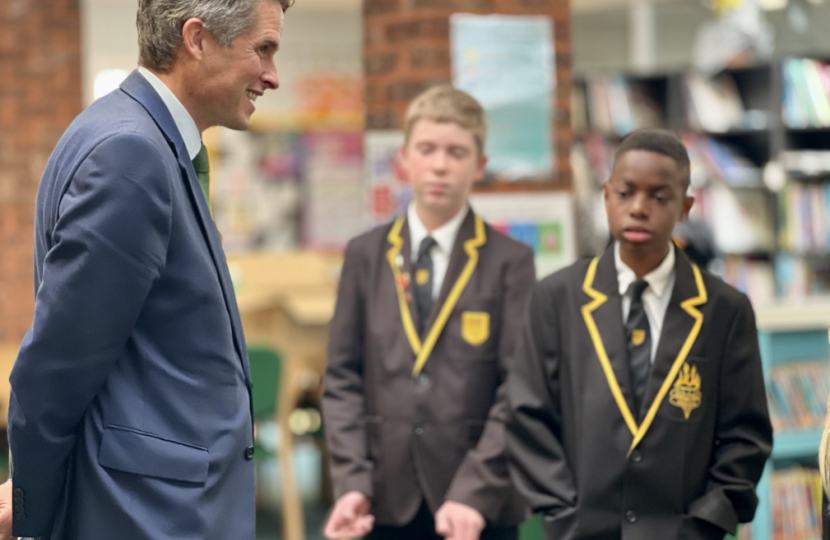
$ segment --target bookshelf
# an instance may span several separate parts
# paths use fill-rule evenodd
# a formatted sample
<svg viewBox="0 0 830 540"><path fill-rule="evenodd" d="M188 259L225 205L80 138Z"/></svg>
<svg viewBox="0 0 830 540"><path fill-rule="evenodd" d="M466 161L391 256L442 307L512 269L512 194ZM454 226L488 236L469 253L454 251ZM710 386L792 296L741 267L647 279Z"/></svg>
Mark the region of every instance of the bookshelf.
<svg viewBox="0 0 830 540"><path fill-rule="evenodd" d="M656 74L593 73L576 75L573 96L573 126L576 141L574 151L584 153L589 189L576 189L578 195L598 197L601 183L609 176L613 151L622 136L637 127L665 127L681 134L692 158L692 192L698 199L691 218L708 223L728 269L716 268L717 272L748 294L755 304L765 304L777 299L798 300L820 295L830 298L830 64L819 57L787 58L765 65L725 70L710 77L691 70ZM791 241L806 238L806 245Z"/></svg>
<svg viewBox="0 0 830 540"><path fill-rule="evenodd" d="M601 215L602 204L585 204L584 199L601 197L600 185L609 175L614 148L625 133L620 127L665 127L681 134L692 158L692 190L697 199L694 218L708 223L724 260L718 272L730 283L749 295L755 307L759 326L759 344L768 388L772 388L782 372L808 360L830 370L828 331L830 324L830 64L819 57L785 59L756 67L726 70L710 78L690 71L650 75L596 74L576 75L574 107L585 106L585 111L574 110L575 153L584 152L571 163L584 163L581 181L574 166L574 186L582 207ZM775 430L773 454L758 488L759 505L754 522L742 529L740 539L767 540L819 540L812 537L792 534L793 519L817 520L817 513L780 508L786 493L815 493L817 453L822 433L821 424ZM602 85L632 89L651 100L630 95L628 103L649 103L653 111L632 116L634 122L621 122L612 115L625 107L609 107L611 118L590 112L592 99L580 97L603 92ZM596 235L607 239L607 231L597 230ZM604 221L596 217L583 223ZM828 395L822 395L822 411Z"/></svg>
<svg viewBox="0 0 830 540"><path fill-rule="evenodd" d="M811 302L796 307L785 303L756 310L760 350L766 379L769 385L771 372L777 368L809 360L830 363L830 346L828 342L828 328L830 324L830 304L822 302ZM753 540L773 540L775 531L774 506L771 495L772 477L776 471L786 471L797 465L817 468L817 454L823 430L820 425L803 429L778 430L774 434L773 454L758 488L759 505L753 522L750 526ZM817 536L806 540L820 540Z"/></svg>

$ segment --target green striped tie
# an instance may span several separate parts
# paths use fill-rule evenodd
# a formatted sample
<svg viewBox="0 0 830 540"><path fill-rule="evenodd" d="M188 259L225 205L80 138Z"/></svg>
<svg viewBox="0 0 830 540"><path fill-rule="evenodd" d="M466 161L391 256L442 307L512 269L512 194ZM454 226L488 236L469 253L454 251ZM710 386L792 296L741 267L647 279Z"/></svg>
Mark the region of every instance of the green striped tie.
<svg viewBox="0 0 830 540"><path fill-rule="evenodd" d="M210 204L209 181L209 177L210 167L207 148L203 143L197 156L192 161L202 191L210 209L212 215L212 209Z"/></svg>

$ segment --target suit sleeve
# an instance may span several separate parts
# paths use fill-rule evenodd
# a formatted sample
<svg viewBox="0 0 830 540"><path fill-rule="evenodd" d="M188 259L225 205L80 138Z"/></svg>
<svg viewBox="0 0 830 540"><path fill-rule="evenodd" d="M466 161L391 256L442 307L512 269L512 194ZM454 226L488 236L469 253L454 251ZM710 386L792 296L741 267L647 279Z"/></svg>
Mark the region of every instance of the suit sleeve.
<svg viewBox="0 0 830 540"><path fill-rule="evenodd" d="M165 263L170 229L171 209L169 179L159 151L141 136L118 135L102 142L86 157L70 181L60 201L57 221L50 235L53 243L43 262L42 280L36 294L34 321L21 346L12 374L8 432L13 462L13 483L18 500L13 522L13 536L35 537L48 536L65 486L68 459L76 443L77 428L128 342L145 300Z"/></svg>
<svg viewBox="0 0 830 540"><path fill-rule="evenodd" d="M739 522L752 521L757 504L756 487L772 449L772 430L769 417L754 315L750 302L742 295L740 305L730 327L721 367L718 414L714 450L705 494L690 505L689 516L709 522L728 532L733 532Z"/></svg>
<svg viewBox="0 0 830 540"><path fill-rule="evenodd" d="M521 320L531 288L535 282L535 271L532 251L528 249L509 263L505 275L502 312L498 348L501 383L496 390L496 398L491 408L482 434L476 446L468 452L455 475L447 493L446 499L461 503L476 509L490 522L497 522L505 501L513 490L507 468L505 422L507 414L506 381L516 344Z"/></svg>
<svg viewBox="0 0 830 540"><path fill-rule="evenodd" d="M534 511L552 517L575 508L577 494L573 474L561 441L562 410L559 395L561 355L559 341L560 318L563 302L557 300L548 283L542 282L535 287L525 319L508 386L509 418L507 425L507 442L510 473L517 490Z"/></svg>
<svg viewBox="0 0 830 540"><path fill-rule="evenodd" d="M335 498L353 491L361 492L371 499L373 495L372 484L373 463L369 460L365 416L364 382L363 375L364 357L365 285L363 275L368 269L361 263L362 259L352 240L347 249L341 274L335 311L330 328L328 352L328 363L324 379L323 411L327 441L331 456L331 468Z"/></svg>

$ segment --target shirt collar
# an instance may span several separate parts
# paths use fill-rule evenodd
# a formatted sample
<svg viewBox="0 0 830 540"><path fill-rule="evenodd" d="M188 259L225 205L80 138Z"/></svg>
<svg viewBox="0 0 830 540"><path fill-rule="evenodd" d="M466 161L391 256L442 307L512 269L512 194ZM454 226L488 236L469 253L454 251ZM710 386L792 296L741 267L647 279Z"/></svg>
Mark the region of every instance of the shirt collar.
<svg viewBox="0 0 830 540"><path fill-rule="evenodd" d="M444 253L449 254L451 253L460 228L470 208L465 205L463 209L450 220L446 223L432 232L430 236L434 238L440 250ZM423 224L415 209L415 204L411 203L408 208L407 215L413 258L417 257L418 252L421 241L428 235L426 227Z"/></svg>
<svg viewBox="0 0 830 540"><path fill-rule="evenodd" d="M649 283L649 287L658 298L662 296L666 290L671 277L673 275L675 266L675 254L674 247L670 244L668 254L657 268L642 278ZM622 261L620 253L619 243L615 241L614 251L620 295L624 296L633 282L637 280L635 272Z"/></svg>
<svg viewBox="0 0 830 540"><path fill-rule="evenodd" d="M183 139L191 161L197 156L201 149L202 144L201 135L192 117L172 91L153 73L143 67L139 67L137 71L151 84L167 107L179 132Z"/></svg>

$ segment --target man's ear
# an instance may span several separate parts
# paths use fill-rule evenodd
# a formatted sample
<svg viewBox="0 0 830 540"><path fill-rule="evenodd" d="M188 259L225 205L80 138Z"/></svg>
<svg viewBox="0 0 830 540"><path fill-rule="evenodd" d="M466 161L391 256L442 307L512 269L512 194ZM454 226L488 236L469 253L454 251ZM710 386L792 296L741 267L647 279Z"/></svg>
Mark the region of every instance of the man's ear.
<svg viewBox="0 0 830 540"><path fill-rule="evenodd" d="M189 18L184 24L182 31L183 41L182 46L185 54L196 60L202 60L204 53L204 44L208 31L203 22L197 18Z"/></svg>

